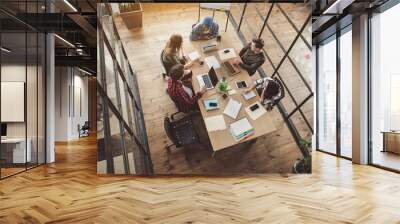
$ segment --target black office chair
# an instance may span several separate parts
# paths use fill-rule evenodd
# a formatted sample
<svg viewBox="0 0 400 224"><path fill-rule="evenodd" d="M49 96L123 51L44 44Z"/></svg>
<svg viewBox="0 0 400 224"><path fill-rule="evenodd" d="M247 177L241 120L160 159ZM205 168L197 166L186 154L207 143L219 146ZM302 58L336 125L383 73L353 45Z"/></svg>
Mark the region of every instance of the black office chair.
<svg viewBox="0 0 400 224"><path fill-rule="evenodd" d="M90 125L88 124L90 124L89 121L85 121L84 125L80 127L80 125L78 124L79 138L82 137L87 137L89 134Z"/></svg>
<svg viewBox="0 0 400 224"><path fill-rule="evenodd" d="M173 143L166 146L167 156L169 168L170 170L170 157L171 147L174 146L177 148L196 145L201 145L198 134L195 129L191 117L186 116L178 120L171 121L169 117L164 117L164 125L165 131L168 137ZM189 159L184 151L185 158L189 163Z"/></svg>
<svg viewBox="0 0 400 224"><path fill-rule="evenodd" d="M273 96L270 102L268 104L267 102L266 109L268 110L272 110L272 108L276 105L285 97L285 93L284 86L281 81L277 78L273 78L273 81L278 84L279 88L279 93L277 95Z"/></svg>

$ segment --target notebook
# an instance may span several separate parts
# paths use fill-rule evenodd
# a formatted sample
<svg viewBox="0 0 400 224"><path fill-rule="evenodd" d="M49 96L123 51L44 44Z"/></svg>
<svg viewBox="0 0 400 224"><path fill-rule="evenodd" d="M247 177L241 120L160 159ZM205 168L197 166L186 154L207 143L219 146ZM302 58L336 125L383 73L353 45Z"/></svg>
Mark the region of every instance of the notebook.
<svg viewBox="0 0 400 224"><path fill-rule="evenodd" d="M254 129L246 117L243 118L230 124L230 131L235 140L237 140L238 141L251 135L254 134Z"/></svg>
<svg viewBox="0 0 400 224"><path fill-rule="evenodd" d="M200 58L200 54L196 51L189 53L188 55L191 61L192 61L196 60Z"/></svg>
<svg viewBox="0 0 400 224"><path fill-rule="evenodd" d="M248 100L256 96L257 95L253 92L255 91L251 91L247 93L246 92L242 93L242 94L246 101L247 100Z"/></svg>
<svg viewBox="0 0 400 224"><path fill-rule="evenodd" d="M230 98L223 112L226 115L234 119L236 119L237 115L238 115L242 105L242 103L231 98Z"/></svg>
<svg viewBox="0 0 400 224"><path fill-rule="evenodd" d="M212 68L216 69L220 68L220 65L216 57L214 56L210 56L208 57L207 57L204 59L206 64L207 64L209 68L214 67Z"/></svg>
<svg viewBox="0 0 400 224"><path fill-rule="evenodd" d="M226 128L225 120L224 119L223 115L217 115L215 116L207 117L204 119L207 130L209 132L221 130L225 130Z"/></svg>

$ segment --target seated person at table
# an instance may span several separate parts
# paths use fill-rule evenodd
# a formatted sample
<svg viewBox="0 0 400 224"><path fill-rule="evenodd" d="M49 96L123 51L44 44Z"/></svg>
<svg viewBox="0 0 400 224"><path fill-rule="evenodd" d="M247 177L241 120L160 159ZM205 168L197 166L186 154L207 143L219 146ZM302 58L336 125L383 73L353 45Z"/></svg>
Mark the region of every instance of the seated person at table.
<svg viewBox="0 0 400 224"><path fill-rule="evenodd" d="M255 88L257 92L261 99L261 103L267 110L271 110L273 106L277 104L282 97L284 96L283 87L280 82L279 80L270 78L267 77L256 80L254 85L247 90L245 92L249 92Z"/></svg>
<svg viewBox="0 0 400 224"><path fill-rule="evenodd" d="M258 38L259 39L253 39L252 42L245 46L239 53L240 59L241 57L242 62L238 59L234 60L233 64L239 66L248 72L249 75L252 76L254 75L258 67L260 67L265 61L265 57L263 52L262 51L263 45L264 47L264 42L262 39Z"/></svg>
<svg viewBox="0 0 400 224"><path fill-rule="evenodd" d="M194 93L193 89L184 85L182 80L185 78L184 71L184 65L178 64L171 68L170 74L170 78L168 81L168 86L167 91L170 97L177 105L180 111L185 113L193 111L198 108L197 100L201 98L201 96L205 93L206 89L204 87L199 93Z"/></svg>
<svg viewBox="0 0 400 224"><path fill-rule="evenodd" d="M194 61L187 62L183 54L182 46L183 40L182 36L177 34L173 34L168 41L163 51L162 56L162 60L164 64L166 66L165 70L168 75L170 73L170 69L175 65L179 64L183 65L185 70L185 74L189 74L190 73L190 69L189 69L193 64Z"/></svg>
<svg viewBox="0 0 400 224"><path fill-rule="evenodd" d="M193 26L192 29L190 36L190 40L194 41L197 40L208 40L214 38L218 36L218 32L219 28L218 24L214 22L213 21L212 17L205 17L201 23L198 23Z"/></svg>

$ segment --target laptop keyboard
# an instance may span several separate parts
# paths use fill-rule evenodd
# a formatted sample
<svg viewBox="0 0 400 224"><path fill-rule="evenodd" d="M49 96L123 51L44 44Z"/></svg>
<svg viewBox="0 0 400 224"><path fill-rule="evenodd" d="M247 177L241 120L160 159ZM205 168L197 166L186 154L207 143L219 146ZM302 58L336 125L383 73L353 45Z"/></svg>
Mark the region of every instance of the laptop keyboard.
<svg viewBox="0 0 400 224"><path fill-rule="evenodd" d="M208 88L212 88L213 86L209 76L207 75L203 75L202 78L207 89Z"/></svg>
<svg viewBox="0 0 400 224"><path fill-rule="evenodd" d="M232 65L228 62L223 62L224 67L228 70L228 72L232 74L235 73L235 70Z"/></svg>

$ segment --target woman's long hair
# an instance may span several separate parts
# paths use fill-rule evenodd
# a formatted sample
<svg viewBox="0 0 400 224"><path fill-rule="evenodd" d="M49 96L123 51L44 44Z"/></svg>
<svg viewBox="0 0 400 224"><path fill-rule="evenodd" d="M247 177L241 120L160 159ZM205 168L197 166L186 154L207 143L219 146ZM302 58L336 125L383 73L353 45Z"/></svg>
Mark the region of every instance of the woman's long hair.
<svg viewBox="0 0 400 224"><path fill-rule="evenodd" d="M177 34L173 34L169 39L165 47L164 51L167 55L172 54L176 54L181 50L183 39L181 35Z"/></svg>

